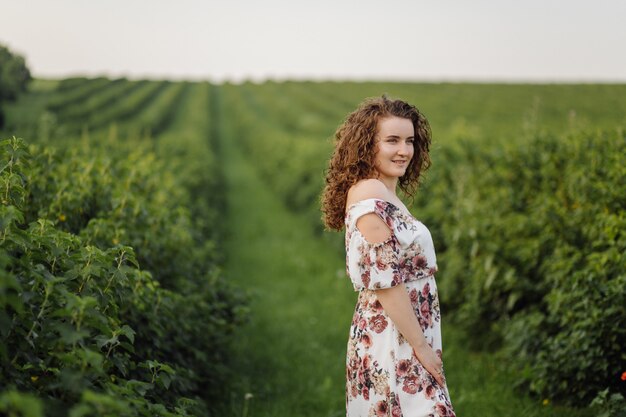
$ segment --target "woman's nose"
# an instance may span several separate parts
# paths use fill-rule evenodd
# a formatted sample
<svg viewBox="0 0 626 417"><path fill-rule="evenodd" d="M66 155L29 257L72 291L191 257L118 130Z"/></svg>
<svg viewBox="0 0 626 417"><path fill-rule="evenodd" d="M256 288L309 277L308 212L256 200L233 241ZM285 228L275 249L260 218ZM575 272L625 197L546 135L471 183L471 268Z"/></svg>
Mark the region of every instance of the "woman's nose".
<svg viewBox="0 0 626 417"><path fill-rule="evenodd" d="M400 145L398 152L401 155L408 155L410 151L411 144L405 144L407 143Z"/></svg>

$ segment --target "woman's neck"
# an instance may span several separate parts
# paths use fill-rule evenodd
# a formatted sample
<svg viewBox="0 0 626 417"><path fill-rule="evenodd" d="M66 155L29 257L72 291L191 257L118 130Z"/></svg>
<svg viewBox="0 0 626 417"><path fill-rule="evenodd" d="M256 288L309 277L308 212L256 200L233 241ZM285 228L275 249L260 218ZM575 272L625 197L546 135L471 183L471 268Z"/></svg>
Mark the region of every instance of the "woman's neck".
<svg viewBox="0 0 626 417"><path fill-rule="evenodd" d="M379 180L385 185L389 192L395 196L396 194L396 190L398 181L398 177L386 177L379 174L377 178Z"/></svg>

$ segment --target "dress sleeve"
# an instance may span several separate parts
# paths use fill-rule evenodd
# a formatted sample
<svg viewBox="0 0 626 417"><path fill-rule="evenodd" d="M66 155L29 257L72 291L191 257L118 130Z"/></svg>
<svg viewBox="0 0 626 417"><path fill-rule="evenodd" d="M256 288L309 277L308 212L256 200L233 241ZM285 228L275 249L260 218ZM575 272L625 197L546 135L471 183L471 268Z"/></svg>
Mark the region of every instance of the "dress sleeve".
<svg viewBox="0 0 626 417"><path fill-rule="evenodd" d="M365 289L375 290L393 287L401 283L402 279L400 271L400 245L393 226L393 217L378 205L369 210L361 210L353 219L347 254L348 262L348 274L353 284L355 290L359 291ZM392 233L385 241L374 243L368 242L356 227L356 221L358 217L371 212L376 213L390 228Z"/></svg>

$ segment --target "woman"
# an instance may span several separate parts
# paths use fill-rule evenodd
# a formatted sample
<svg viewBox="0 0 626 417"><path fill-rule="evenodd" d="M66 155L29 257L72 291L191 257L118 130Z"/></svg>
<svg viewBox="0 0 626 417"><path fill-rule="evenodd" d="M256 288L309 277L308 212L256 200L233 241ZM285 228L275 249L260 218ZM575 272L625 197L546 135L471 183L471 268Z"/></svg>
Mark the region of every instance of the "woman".
<svg viewBox="0 0 626 417"><path fill-rule="evenodd" d="M346 270L359 295L349 334L346 364L346 405L348 417L381 417L454 416L442 367L439 299L434 275L437 270L436 259L431 235L426 227L413 217L396 194L397 187L411 197L417 188L421 172L430 166L429 149L431 138L429 123L415 107L401 100L391 100L383 96L367 100L351 113L335 133L335 147L326 175L326 185L322 198L323 219L327 228L337 230L346 227Z"/></svg>

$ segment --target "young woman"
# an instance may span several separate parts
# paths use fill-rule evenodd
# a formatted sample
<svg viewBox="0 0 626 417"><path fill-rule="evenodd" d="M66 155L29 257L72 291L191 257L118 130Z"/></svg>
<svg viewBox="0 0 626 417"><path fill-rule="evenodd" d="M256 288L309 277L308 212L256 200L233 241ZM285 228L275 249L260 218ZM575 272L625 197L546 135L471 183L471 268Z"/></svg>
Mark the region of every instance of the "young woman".
<svg viewBox="0 0 626 417"><path fill-rule="evenodd" d="M401 100L391 100L385 96L367 100L351 113L335 133L335 148L326 173L326 185L322 197L323 219L327 228L337 230L345 229L347 273L359 295L349 334L346 363L346 405L348 417L382 417L455 416L448 394L442 363L439 299L434 275L437 271L435 252L431 236L425 225L413 217L396 194L398 188L411 197L416 190L421 173L430 166L429 150L431 135L428 121L415 107Z"/></svg>

